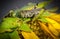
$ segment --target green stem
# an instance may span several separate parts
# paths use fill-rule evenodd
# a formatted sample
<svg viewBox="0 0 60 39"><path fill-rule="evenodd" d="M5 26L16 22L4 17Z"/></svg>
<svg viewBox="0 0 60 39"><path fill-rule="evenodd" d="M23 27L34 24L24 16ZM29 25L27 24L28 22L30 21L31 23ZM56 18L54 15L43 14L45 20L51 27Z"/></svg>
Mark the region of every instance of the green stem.
<svg viewBox="0 0 60 39"><path fill-rule="evenodd" d="M36 16L32 19L32 23L33 22L37 19L43 14L45 10L43 9L42 9L37 16Z"/></svg>

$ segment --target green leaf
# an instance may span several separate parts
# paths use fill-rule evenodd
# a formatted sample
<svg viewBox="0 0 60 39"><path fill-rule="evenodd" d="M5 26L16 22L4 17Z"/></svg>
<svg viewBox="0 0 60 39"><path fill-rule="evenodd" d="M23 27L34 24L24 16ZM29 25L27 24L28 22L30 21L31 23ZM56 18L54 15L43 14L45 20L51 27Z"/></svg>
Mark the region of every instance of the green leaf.
<svg viewBox="0 0 60 39"><path fill-rule="evenodd" d="M9 32L14 31L10 29L2 28L0 26L0 33L4 33L5 31Z"/></svg>
<svg viewBox="0 0 60 39"><path fill-rule="evenodd" d="M13 39L20 39L18 32L18 31L15 30L15 31L9 34L10 38Z"/></svg>
<svg viewBox="0 0 60 39"><path fill-rule="evenodd" d="M11 18L4 18L2 23L0 25L0 33L3 32L7 31L11 31L10 27L11 28L13 28L17 27L17 22L18 18L13 18L9 17Z"/></svg>
<svg viewBox="0 0 60 39"><path fill-rule="evenodd" d="M42 8L46 6L49 2L50 1L43 1L45 2L40 2L37 7L38 8Z"/></svg>
<svg viewBox="0 0 60 39"><path fill-rule="evenodd" d="M25 23L31 20L30 18L24 18L24 21Z"/></svg>
<svg viewBox="0 0 60 39"><path fill-rule="evenodd" d="M44 16L50 16L50 12L46 11L41 15Z"/></svg>
<svg viewBox="0 0 60 39"><path fill-rule="evenodd" d="M19 29L20 30L26 31L30 32L31 30L27 24L26 23L22 23Z"/></svg>
<svg viewBox="0 0 60 39"><path fill-rule="evenodd" d="M9 33L0 33L0 39L10 39L10 38L8 34Z"/></svg>
<svg viewBox="0 0 60 39"><path fill-rule="evenodd" d="M18 19L16 18L4 18L2 23L1 26L1 27L8 28L8 29L11 28L16 27L16 24ZM15 22L15 26L14 24Z"/></svg>
<svg viewBox="0 0 60 39"><path fill-rule="evenodd" d="M47 22L45 23L49 22L43 17L40 17L40 19L37 19L43 22Z"/></svg>

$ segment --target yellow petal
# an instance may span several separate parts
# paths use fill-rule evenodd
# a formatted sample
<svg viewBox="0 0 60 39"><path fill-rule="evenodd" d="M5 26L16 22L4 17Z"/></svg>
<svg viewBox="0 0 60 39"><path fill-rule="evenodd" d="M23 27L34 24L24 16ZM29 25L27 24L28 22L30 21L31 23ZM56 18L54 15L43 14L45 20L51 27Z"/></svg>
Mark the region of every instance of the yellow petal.
<svg viewBox="0 0 60 39"><path fill-rule="evenodd" d="M52 24L52 26L56 29L60 29L60 24L54 20L49 18L46 18L47 21L51 24Z"/></svg>
<svg viewBox="0 0 60 39"><path fill-rule="evenodd" d="M25 39L39 39L38 36L36 36L34 32L30 31L32 32L26 32L22 31L22 34Z"/></svg>

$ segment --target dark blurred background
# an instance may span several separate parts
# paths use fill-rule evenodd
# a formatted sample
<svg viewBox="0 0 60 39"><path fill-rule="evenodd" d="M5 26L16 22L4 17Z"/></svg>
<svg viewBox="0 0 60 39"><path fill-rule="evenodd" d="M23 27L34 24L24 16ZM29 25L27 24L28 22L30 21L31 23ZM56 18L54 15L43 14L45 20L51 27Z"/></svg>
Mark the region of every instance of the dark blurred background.
<svg viewBox="0 0 60 39"><path fill-rule="evenodd" d="M5 14L9 12L9 10L14 9L16 9L20 8L26 4L30 2L34 2L37 3L44 1L49 1L47 0L0 0L0 18L2 18ZM50 8L57 6L59 7L59 10L56 12L60 13L60 1L58 0L52 0L52 2L48 5L45 7L49 9Z"/></svg>

